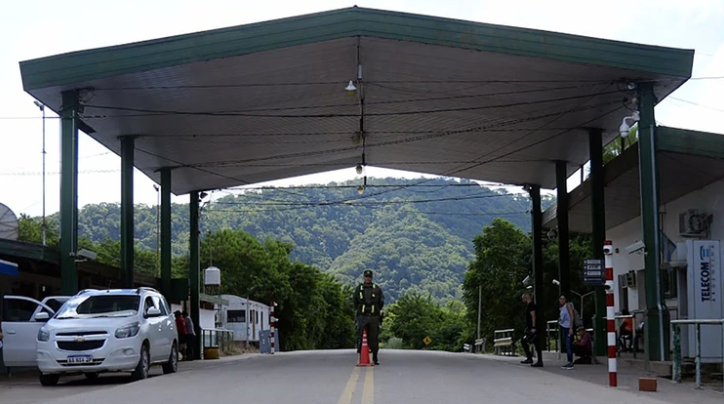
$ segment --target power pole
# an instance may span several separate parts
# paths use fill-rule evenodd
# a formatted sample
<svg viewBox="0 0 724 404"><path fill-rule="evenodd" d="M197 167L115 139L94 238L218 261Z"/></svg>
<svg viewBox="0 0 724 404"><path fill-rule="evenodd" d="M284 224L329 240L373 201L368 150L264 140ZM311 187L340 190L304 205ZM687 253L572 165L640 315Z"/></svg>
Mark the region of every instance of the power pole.
<svg viewBox="0 0 724 404"><path fill-rule="evenodd" d="M480 339L481 327L481 317L482 297L482 285L479 285L479 300L478 309L477 330L477 337L478 341Z"/></svg>

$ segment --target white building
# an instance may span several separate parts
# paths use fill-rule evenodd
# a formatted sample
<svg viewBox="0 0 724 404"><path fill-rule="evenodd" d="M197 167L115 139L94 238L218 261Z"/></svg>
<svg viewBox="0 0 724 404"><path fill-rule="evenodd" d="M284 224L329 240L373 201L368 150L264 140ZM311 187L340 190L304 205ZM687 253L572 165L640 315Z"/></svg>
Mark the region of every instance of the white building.
<svg viewBox="0 0 724 404"><path fill-rule="evenodd" d="M724 314L723 284L720 280L722 271L719 246L724 238L724 135L706 133L662 127L657 128L658 165L660 197L661 285L664 301L672 319L703 318L722 318ZM612 241L614 249L613 257L615 308L617 316L625 308L636 316L635 325L643 321L646 307L646 291L644 254L637 242L643 241L639 185L638 147L634 144L604 167L604 190L606 239ZM590 233L592 225L591 214L591 185L589 179L569 193L569 228L571 232ZM702 356L710 361L719 361L722 353L721 328L717 326L704 326L702 330ZM689 333L682 329L682 355L693 356L693 326ZM543 227L549 229L556 228L556 210L554 205L543 214ZM694 247L694 240L709 240L714 249ZM581 270L572 263L572 271ZM702 259L707 268L702 272ZM673 349L673 335L670 344Z"/></svg>
<svg viewBox="0 0 724 404"><path fill-rule="evenodd" d="M233 331L235 341L258 343L262 332L270 330L269 318L270 314L269 306L252 300L233 295L208 296L202 294L202 299L208 303L200 309L200 322L199 326L203 329L211 330L215 329ZM179 304L171 304L173 311L184 311L183 302ZM212 301L214 309L210 308ZM251 320L247 325L247 318Z"/></svg>
<svg viewBox="0 0 724 404"><path fill-rule="evenodd" d="M270 314L269 306L264 304L234 295L221 295L221 298L229 302L228 306L222 306L219 314L223 328L234 332L234 341L240 341L259 342L261 330L270 330L269 318Z"/></svg>

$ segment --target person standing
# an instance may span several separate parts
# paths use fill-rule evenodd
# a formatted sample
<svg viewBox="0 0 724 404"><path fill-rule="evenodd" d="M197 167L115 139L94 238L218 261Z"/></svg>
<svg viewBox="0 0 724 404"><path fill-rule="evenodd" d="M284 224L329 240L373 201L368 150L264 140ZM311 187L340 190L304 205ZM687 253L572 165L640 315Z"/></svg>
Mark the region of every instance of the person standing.
<svg viewBox="0 0 724 404"><path fill-rule="evenodd" d="M539 337L536 326L536 306L529 293L522 294L522 302L526 305L525 314L525 329L523 337L521 341L527 359L521 362L524 364L531 364L532 367L543 367L543 358L540 338ZM534 345L536 352L537 360L534 364L532 357L532 353L530 348L530 344Z"/></svg>
<svg viewBox="0 0 724 404"><path fill-rule="evenodd" d="M174 312L175 318L176 326L179 339L179 346L178 350L181 354L183 356L182 360L186 359L186 324L185 320L182 316L181 311L177 310Z"/></svg>
<svg viewBox="0 0 724 404"><path fill-rule="evenodd" d="M362 338L364 330L366 330L369 345L374 365L379 365L378 357L380 324L384 305L384 295L382 289L377 285L372 282L374 273L370 270L365 270L363 274L365 281L356 288L353 297L357 319L357 327L358 336L357 353L361 353Z"/></svg>
<svg viewBox="0 0 724 404"><path fill-rule="evenodd" d="M575 316L571 305L567 303L567 299L563 294L559 298L560 308L559 321L560 327L566 350L567 356L567 364L561 367L569 370L574 368L573 362L572 341L574 332L573 328L573 324Z"/></svg>
<svg viewBox="0 0 724 404"><path fill-rule="evenodd" d="M194 324L192 320L186 311L181 314L183 315L186 327L186 335L185 333L187 347L186 354L187 360L190 361L194 360L195 356L196 340L196 336L194 328Z"/></svg>

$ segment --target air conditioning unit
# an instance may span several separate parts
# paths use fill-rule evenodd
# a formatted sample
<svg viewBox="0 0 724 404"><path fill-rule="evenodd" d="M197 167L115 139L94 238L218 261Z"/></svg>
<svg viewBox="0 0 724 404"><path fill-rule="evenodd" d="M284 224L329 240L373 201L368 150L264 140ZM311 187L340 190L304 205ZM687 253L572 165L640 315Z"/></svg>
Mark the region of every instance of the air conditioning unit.
<svg viewBox="0 0 724 404"><path fill-rule="evenodd" d="M679 234L683 237L695 238L704 235L708 229L708 226L710 218L705 214L700 214L698 209L689 209L679 214Z"/></svg>

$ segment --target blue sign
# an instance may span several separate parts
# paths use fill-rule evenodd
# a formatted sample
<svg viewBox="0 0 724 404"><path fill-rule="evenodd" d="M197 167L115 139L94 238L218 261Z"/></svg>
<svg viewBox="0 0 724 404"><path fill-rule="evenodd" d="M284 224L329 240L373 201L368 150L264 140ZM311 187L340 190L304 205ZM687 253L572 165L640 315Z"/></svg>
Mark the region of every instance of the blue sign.
<svg viewBox="0 0 724 404"><path fill-rule="evenodd" d="M12 262L1 260L0 261L0 274L5 275L16 277L19 275L18 264Z"/></svg>

